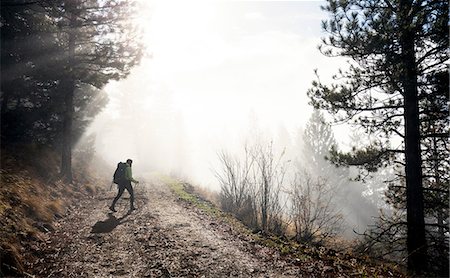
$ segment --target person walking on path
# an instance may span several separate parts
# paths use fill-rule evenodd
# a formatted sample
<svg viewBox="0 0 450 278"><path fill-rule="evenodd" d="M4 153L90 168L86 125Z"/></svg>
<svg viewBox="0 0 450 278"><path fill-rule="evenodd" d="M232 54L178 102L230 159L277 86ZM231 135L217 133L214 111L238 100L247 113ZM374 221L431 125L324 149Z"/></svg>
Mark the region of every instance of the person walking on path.
<svg viewBox="0 0 450 278"><path fill-rule="evenodd" d="M132 175L132 161L131 159L127 159L125 167L124 172L123 178L119 179L117 183L118 185L118 191L117 195L114 199L112 204L109 208L111 211L116 212L115 207L116 203L123 193L125 189L129 192L130 196L130 211L136 209L134 205L134 193L133 188L131 184L131 182L132 182L138 185L139 181L135 180Z"/></svg>

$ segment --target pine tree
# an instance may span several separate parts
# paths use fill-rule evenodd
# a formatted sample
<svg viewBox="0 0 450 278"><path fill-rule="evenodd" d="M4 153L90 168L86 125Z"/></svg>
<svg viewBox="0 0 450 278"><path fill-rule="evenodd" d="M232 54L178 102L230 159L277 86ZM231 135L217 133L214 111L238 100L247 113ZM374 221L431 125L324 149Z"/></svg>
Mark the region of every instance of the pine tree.
<svg viewBox="0 0 450 278"><path fill-rule="evenodd" d="M1 61L2 71L1 80L2 100L1 119L2 143L37 143L53 147L62 146L62 173L69 182L72 178L71 169L71 150L76 140L81 136L88 124L107 102L107 97L101 89L109 80L124 78L139 60L142 52L138 32L134 32L130 20L137 8L131 0L111 0L105 1L85 0L33 1L1 1L1 33L2 37L1 52Z"/></svg>
<svg viewBox="0 0 450 278"><path fill-rule="evenodd" d="M448 42L448 1L422 1L400 0L370 1L352 0L340 1L328 0L325 9L331 16L330 20L323 22L323 28L331 35L323 41L322 51L327 55L335 55L348 57L352 60L347 71L339 73L340 84L327 86L318 81L313 82L313 87L308 93L314 106L331 112L337 121L352 122L364 128L368 133L378 135L379 141L362 150L356 150L352 153L346 154L335 152L335 163L360 165L371 171L375 171L380 167L388 165L398 157L402 160L406 190L408 268L415 273L424 273L427 269L427 245L425 233L423 154L421 150L423 139L427 137L427 131L420 127L424 116L432 106L427 105L426 100L435 97L438 84L435 77L447 71L446 65ZM390 139L397 136L404 142L400 148L391 148Z"/></svg>
<svg viewBox="0 0 450 278"><path fill-rule="evenodd" d="M109 0L105 1L87 0L60 0L43 2L43 7L59 27L58 36L61 48L62 72L60 91L64 97L61 172L67 181L72 181L71 163L72 155L72 138L74 114L74 99L77 89L81 88L83 84L88 84L101 89L111 79L118 79L126 77L133 66L138 63L142 52L142 46L140 45L129 19L137 11L133 0Z"/></svg>
<svg viewBox="0 0 450 278"><path fill-rule="evenodd" d="M298 164L309 173L312 179L322 179L329 186L333 196L334 209L341 212L343 220L342 227L347 236L353 236L352 232L356 230L363 231L371 221L371 217L377 214L376 206L363 196L364 185L359 182L353 180L352 169L345 167L338 167L329 161L330 153L337 145L331 125L327 123L322 113L318 110L314 110L307 124L302 136L301 159Z"/></svg>
<svg viewBox="0 0 450 278"><path fill-rule="evenodd" d="M28 143L32 142L42 144L51 145L55 140L59 123L57 115L60 106L58 95L56 91L57 83L57 73L52 66L55 61L53 57L59 46L55 38L52 34L56 29L51 20L42 13L35 12L36 2L18 1L1 1L1 25L0 29L2 42L0 46L1 52L1 66L2 70L1 79L2 104L1 111L1 129L2 143Z"/></svg>
<svg viewBox="0 0 450 278"><path fill-rule="evenodd" d="M302 166L307 169L314 177L322 176L327 173L331 175L331 173L335 172L336 167L327 161L327 156L329 156L330 150L337 144L332 130L330 125L326 123L323 114L318 110L314 110L310 118L302 135L302 156L301 160L307 165Z"/></svg>

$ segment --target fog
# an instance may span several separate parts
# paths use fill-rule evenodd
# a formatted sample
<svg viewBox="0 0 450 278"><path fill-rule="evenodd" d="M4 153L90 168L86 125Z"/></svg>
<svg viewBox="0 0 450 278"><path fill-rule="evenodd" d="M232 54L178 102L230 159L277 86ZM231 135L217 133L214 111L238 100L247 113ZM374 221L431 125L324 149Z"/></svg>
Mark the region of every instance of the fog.
<svg viewBox="0 0 450 278"><path fill-rule="evenodd" d="M326 76L330 76L342 64L342 60L323 57L317 49L321 37L320 21L324 16L317 1L280 3L272 2L185 2L161 1L149 5L141 20L150 57L145 59L134 69L127 79L110 83L105 89L110 99L109 104L90 128L89 133L95 133L97 153L113 164L128 157L135 158L135 168L141 171L160 171L168 173L177 173L209 186L214 186L210 169L215 160L217 150L237 147L251 135L248 131L256 125L269 137L275 138L279 129L285 129L292 135L306 122L312 109L308 104L306 93L314 77L313 69L317 68Z"/></svg>
<svg viewBox="0 0 450 278"><path fill-rule="evenodd" d="M87 134L94 134L96 154L110 164L112 173L117 162L130 158L134 160L133 173L138 176L153 172L175 175L198 185L217 191L220 187L212 171L218 167L217 153L222 150L232 153L239 153L246 142L253 140L272 141L278 150L289 147L304 127L312 112L306 93L315 77L313 69L318 69L321 79L326 80L347 64L343 58L326 58L316 49L324 35L320 28L322 19L326 18L326 14L320 10L321 1L273 2L236 1L184 2L151 2L139 20L144 30L148 54L126 79L109 83L104 89L110 100L106 108L98 115ZM336 140L345 147L348 143L348 130L339 126L334 128ZM296 150L291 148L289 156L295 156ZM371 216L365 215L362 222L366 223Z"/></svg>

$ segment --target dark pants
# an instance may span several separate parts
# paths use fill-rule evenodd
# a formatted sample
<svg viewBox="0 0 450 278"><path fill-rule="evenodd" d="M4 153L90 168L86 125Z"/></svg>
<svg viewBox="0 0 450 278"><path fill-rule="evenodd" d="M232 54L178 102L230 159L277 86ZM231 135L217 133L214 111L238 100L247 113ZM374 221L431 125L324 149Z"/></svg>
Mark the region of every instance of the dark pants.
<svg viewBox="0 0 450 278"><path fill-rule="evenodd" d="M114 208L116 203L123 193L125 189L129 192L130 196L130 207L133 208L134 208L134 195L133 188L131 184L131 181L127 181L119 183L118 188L119 190L116 197L115 197L111 206L113 208Z"/></svg>

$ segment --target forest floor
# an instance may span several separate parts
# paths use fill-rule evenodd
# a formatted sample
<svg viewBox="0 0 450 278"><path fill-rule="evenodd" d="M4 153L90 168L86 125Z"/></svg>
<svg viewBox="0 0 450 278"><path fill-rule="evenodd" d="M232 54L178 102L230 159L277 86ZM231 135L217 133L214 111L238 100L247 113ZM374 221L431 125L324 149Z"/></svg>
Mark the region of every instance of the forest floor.
<svg viewBox="0 0 450 278"><path fill-rule="evenodd" d="M38 277L222 277L323 277L327 274L314 275L315 269L310 272L282 258L276 250L260 245L249 235L239 234L228 224L205 213L201 210L179 199L164 182L154 179L135 186L137 211L128 212L129 200L126 191L116 207L117 212L113 213L107 209L117 191L113 190L102 196L96 196L82 201L71 207L68 215L57 222L54 230L43 235L43 239L32 248L34 254L25 267Z"/></svg>

